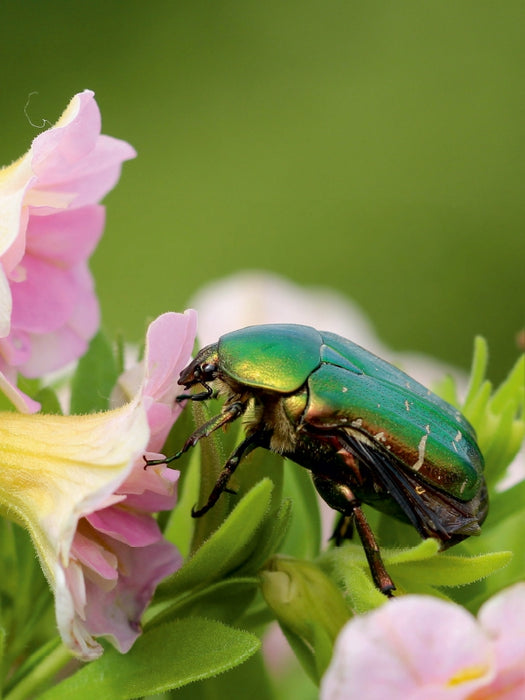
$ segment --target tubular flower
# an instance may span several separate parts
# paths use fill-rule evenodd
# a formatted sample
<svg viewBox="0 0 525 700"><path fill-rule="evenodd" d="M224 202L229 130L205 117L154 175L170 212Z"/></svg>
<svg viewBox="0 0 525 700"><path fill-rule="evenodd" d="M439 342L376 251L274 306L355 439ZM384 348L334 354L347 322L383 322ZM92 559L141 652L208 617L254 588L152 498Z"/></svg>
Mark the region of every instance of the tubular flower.
<svg viewBox="0 0 525 700"><path fill-rule="evenodd" d="M455 604L431 597L414 595L396 599L368 614L354 618L343 629L337 641L331 664L323 679L321 690L321 700L334 700L357 697L379 700L387 696L393 700L489 700L496 698L515 700L525 697L525 644L523 632L525 621L525 583L520 583L499 593L481 607L477 620L463 608Z"/></svg>
<svg viewBox="0 0 525 700"><path fill-rule="evenodd" d="M97 203L119 180L122 162L135 156L135 150L125 142L100 134L101 118L92 91L86 90L74 97L57 123L35 138L28 152L13 164L0 170L0 371L14 384L17 371L28 377L37 377L61 367L82 355L99 325L99 311L87 262L101 235L105 220L105 208Z"/></svg>
<svg viewBox="0 0 525 700"><path fill-rule="evenodd" d="M93 637L106 636L122 652L127 651L140 633L140 619L159 581L180 567L181 558L176 548L164 539L152 514L175 505L178 473L162 465L144 470L142 456L155 440L152 428L158 426L156 411L165 398L163 390L170 382L174 385L182 366L188 361L195 334L195 312L183 314L164 314L149 327L144 366L148 369L134 399L120 407L107 412L83 416L33 416L5 413L0 421L0 508L3 514L29 530L40 558L44 572L54 592L58 627L64 642L80 659L89 660L102 654L102 648ZM166 332L173 345L158 348L159 330ZM169 353L178 357L178 362L160 361Z"/></svg>
<svg viewBox="0 0 525 700"><path fill-rule="evenodd" d="M85 613L88 596L87 585L79 556L84 553L84 561L95 576L103 565L117 569L116 554L112 557L104 546L96 547L93 532L87 532L88 518L124 499L114 494L131 472L135 461L147 444L148 430L146 412L141 402L136 401L114 411L84 416L27 415L2 412L0 423L0 507L4 515L29 530L46 576L55 594L58 626L65 643L84 659L94 658L102 651L89 632L89 619ZM87 545L81 550L78 539L83 537L83 541L94 543L90 561L87 560Z"/></svg>

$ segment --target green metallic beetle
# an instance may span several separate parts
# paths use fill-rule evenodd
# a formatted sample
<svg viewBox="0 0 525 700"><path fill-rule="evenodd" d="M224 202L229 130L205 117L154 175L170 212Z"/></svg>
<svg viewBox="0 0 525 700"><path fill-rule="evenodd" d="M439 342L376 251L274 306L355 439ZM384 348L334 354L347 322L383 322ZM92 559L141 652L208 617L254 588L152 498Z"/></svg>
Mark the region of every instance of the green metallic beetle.
<svg viewBox="0 0 525 700"><path fill-rule="evenodd" d="M437 537L443 549L479 532L488 510L487 490L483 476L483 459L472 427L460 412L400 370L341 336L302 325L276 324L249 327L223 335L218 342L203 348L180 376L179 383L187 389L200 384L205 391L179 396L178 400L202 401L218 394L226 397L221 413L197 429L178 453L163 462L171 462L212 432L240 417L252 405L246 436L227 461L205 506L191 514L196 518L207 512L216 502L242 458L258 446L277 452L311 471L315 487L327 504L344 515L334 535L340 540L355 527L361 539L376 586L388 597L395 587L382 562L377 544L361 508L362 502L413 525L423 538Z"/></svg>

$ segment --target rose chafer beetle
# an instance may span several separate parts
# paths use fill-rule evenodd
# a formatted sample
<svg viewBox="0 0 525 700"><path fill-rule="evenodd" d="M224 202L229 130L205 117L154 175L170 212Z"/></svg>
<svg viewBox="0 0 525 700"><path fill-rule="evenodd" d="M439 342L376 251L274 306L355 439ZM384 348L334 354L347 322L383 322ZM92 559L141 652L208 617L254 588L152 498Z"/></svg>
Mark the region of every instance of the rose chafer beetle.
<svg viewBox="0 0 525 700"><path fill-rule="evenodd" d="M161 462L171 462L219 427L227 425L252 409L245 437L227 461L205 505L192 513L195 518L205 514L216 502L242 458L259 446L277 452L310 470L318 493L330 506L344 515L334 535L339 540L355 528L361 538L374 582L383 593L390 596L395 587L382 562L379 549L361 507L362 502L411 524L423 538L438 538L443 549L479 532L488 510L487 490L483 476L483 459L472 427L459 411L395 367L343 337L303 325L277 324L252 326L223 335L218 342L204 347L181 373L178 383L187 389L199 384L204 391L178 396L178 400L205 401L217 393L226 397L221 413L195 430L178 453Z"/></svg>

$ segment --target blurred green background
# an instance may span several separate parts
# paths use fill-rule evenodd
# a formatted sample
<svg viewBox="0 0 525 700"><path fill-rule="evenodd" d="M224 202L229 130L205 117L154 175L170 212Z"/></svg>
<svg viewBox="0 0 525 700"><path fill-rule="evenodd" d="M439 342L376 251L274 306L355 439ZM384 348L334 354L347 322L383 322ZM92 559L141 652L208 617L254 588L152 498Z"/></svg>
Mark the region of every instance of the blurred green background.
<svg viewBox="0 0 525 700"><path fill-rule="evenodd" d="M92 265L101 299L106 329L140 339L146 319L168 309L182 310L190 296L206 282L245 268L271 269L299 283L329 285L354 298L371 318L383 340L399 350L419 349L460 365L469 365L474 334L485 334L492 352L490 376L500 380L517 354L516 334L524 324L524 230L525 4L521 1L396 2L203 0L144 2L45 0L1 0L0 5L1 97L2 116L1 159L5 164L24 152L38 132L23 113L30 92L35 91L26 110L33 123L56 120L73 94L87 87L94 90L103 115L103 132L130 141L139 151L138 159L125 165L122 181L108 197L107 229Z"/></svg>

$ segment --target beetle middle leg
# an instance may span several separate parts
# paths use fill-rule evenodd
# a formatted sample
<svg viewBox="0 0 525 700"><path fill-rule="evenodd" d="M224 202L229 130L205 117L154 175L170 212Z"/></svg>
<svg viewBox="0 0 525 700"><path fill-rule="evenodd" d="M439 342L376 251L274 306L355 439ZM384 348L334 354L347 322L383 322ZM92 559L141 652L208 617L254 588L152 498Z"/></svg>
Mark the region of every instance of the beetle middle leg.
<svg viewBox="0 0 525 700"><path fill-rule="evenodd" d="M235 471L241 460L257 447L267 447L269 444L269 434L262 431L258 431L249 435L238 445L225 464L218 477L214 487L205 505L199 509L192 508L192 517L196 518L200 517L206 513L214 506L222 492L226 491L231 493L232 491L227 488L228 481Z"/></svg>

